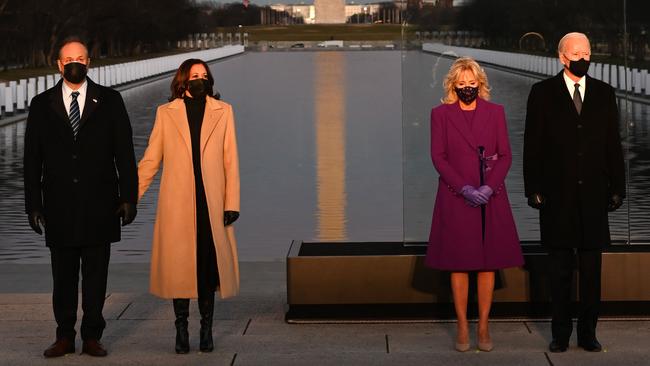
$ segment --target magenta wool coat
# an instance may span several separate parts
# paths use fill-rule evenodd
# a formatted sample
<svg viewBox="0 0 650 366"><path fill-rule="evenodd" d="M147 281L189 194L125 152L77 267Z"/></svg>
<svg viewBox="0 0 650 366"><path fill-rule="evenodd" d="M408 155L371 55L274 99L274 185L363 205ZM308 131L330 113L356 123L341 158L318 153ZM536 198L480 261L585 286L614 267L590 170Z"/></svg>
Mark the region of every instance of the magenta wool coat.
<svg viewBox="0 0 650 366"><path fill-rule="evenodd" d="M519 240L507 194L504 181L512 161L504 110L502 106L478 98L472 124L468 123L458 103L440 105L431 111L431 157L439 176L439 184L434 209L428 247L425 262L430 267L442 270L461 271L494 270L523 265L523 259ZM485 235L483 240L481 208L467 205L460 191L465 184L478 188L480 184L479 145L485 148L486 163L485 182L494 192L485 208Z"/></svg>

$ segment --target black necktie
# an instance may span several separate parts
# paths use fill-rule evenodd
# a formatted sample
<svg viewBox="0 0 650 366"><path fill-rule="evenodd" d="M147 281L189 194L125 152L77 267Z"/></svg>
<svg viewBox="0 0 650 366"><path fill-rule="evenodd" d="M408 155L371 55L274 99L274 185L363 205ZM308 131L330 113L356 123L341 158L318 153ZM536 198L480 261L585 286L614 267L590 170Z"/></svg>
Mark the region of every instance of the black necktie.
<svg viewBox="0 0 650 366"><path fill-rule="evenodd" d="M79 130L80 124L80 112L79 105L77 99L80 93L77 91L71 92L72 99L70 107L69 119L70 121L74 136L76 138Z"/></svg>
<svg viewBox="0 0 650 366"><path fill-rule="evenodd" d="M581 96L579 90L580 85L579 83L575 83L575 87L573 95L573 100L577 113L580 114L581 112L582 105L582 101Z"/></svg>

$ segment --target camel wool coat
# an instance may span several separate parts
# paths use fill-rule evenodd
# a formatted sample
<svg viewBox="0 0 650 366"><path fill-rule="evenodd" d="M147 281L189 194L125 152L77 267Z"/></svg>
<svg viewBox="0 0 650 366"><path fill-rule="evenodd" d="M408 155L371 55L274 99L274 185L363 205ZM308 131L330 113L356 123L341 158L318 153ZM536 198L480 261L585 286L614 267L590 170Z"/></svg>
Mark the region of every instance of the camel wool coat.
<svg viewBox="0 0 650 366"><path fill-rule="evenodd" d="M162 298L198 298L196 258L197 241L196 222L196 199L190 133L186 110L183 100L179 98L158 107L155 121L148 146L138 167L139 185L139 199L145 193L159 169L163 165L153 237L150 278L150 293ZM239 291L239 272L237 251L233 225L223 226L223 211L240 211L240 191L238 158L233 111L229 104L207 96L206 108L202 124L200 141L202 174L215 248L219 279L219 292L222 299L237 295Z"/></svg>

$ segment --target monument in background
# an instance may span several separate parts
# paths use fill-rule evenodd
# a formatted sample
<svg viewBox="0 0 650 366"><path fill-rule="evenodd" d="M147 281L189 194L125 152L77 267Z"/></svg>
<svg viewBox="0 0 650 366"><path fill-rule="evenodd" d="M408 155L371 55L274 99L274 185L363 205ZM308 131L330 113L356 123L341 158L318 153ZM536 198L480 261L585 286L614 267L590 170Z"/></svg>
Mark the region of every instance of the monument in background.
<svg viewBox="0 0 650 366"><path fill-rule="evenodd" d="M315 23L320 24L342 24L346 22L345 7L345 0L314 0L315 12Z"/></svg>

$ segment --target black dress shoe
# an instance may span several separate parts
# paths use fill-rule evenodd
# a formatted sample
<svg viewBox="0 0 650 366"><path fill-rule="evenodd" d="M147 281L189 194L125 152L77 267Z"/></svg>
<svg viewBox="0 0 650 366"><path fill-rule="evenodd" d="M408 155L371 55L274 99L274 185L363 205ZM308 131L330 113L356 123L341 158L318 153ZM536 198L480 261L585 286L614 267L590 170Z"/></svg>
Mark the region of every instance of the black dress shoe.
<svg viewBox="0 0 650 366"><path fill-rule="evenodd" d="M559 353L564 352L566 351L568 347L568 343L563 343L553 339L549 346L549 351L553 353Z"/></svg>
<svg viewBox="0 0 650 366"><path fill-rule="evenodd" d="M98 357L104 357L107 355L107 351L99 341L95 340L83 340L82 352L91 356Z"/></svg>
<svg viewBox="0 0 650 366"><path fill-rule="evenodd" d="M589 352L600 352L602 351L602 347L596 338L589 340L579 340L578 342L578 346Z"/></svg>
<svg viewBox="0 0 650 366"><path fill-rule="evenodd" d="M66 355L64 354L75 353L75 346L74 342L66 338L58 339L44 351L44 357L48 358L59 357Z"/></svg>

